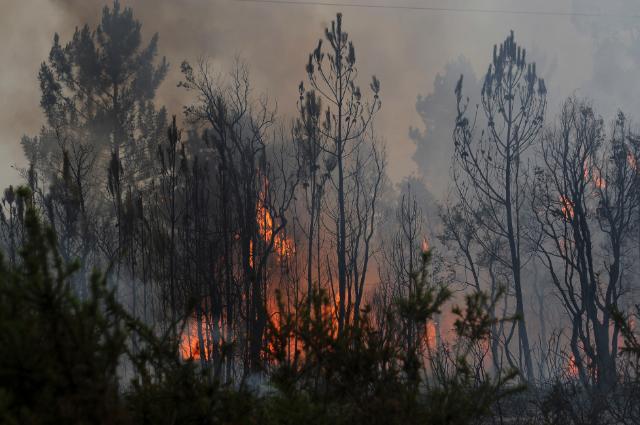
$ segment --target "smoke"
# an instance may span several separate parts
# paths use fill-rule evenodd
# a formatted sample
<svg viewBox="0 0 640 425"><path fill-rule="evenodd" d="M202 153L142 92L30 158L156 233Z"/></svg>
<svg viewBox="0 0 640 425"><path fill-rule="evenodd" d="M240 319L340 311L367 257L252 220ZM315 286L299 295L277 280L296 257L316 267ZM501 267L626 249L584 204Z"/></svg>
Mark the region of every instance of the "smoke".
<svg viewBox="0 0 640 425"><path fill-rule="evenodd" d="M612 120L616 111L621 110L632 117L640 108L640 85L638 81L637 71L640 67L640 31L637 26L640 19L640 5L634 0L611 0L604 3L594 0L573 0L574 11L587 10L604 15L598 18L575 20L576 28L593 43L593 60L591 77L580 89L581 94L593 99L598 112L607 120Z"/></svg>
<svg viewBox="0 0 640 425"><path fill-rule="evenodd" d="M23 134L37 132L44 120L39 108L39 88L37 78L38 65L47 57L54 31L66 23L66 14L47 2L28 1L3 4L3 13L0 17L0 36L3 41L0 45L0 124L0 157L2 161L0 169L0 182L3 188L18 181L17 173L11 166L17 163L18 166L25 165L19 142Z"/></svg>
<svg viewBox="0 0 640 425"><path fill-rule="evenodd" d="M541 67L542 73L551 70L553 75L542 75L547 79L551 103L557 105L574 90L589 85L602 88L601 92L611 92L607 84L615 82L617 70L610 70L604 79L594 65L594 52L603 49L601 35L585 36L584 22L564 16L545 16L417 11L318 6L261 4L221 0L122 0L123 6L133 7L134 14L142 23L146 40L156 31L160 36L159 52L171 62L170 74L158 92L158 103L166 105L171 113L180 115L184 104L190 102L190 95L175 86L180 79L179 66L183 60L194 61L201 57L208 58L219 72L227 72L237 56L250 66L255 95L265 93L277 106L280 117L286 119L295 113L298 83L305 78L304 66L308 55L338 11L343 12L345 27L356 46L361 87L366 87L373 73L381 80L383 107L376 121L376 133L387 141L390 177L396 182L419 170L412 158L416 147L409 135L410 126L423 130L422 120L416 109L416 95L427 96L432 93L435 77L462 54L478 77L483 76L489 62L492 45L501 42L511 29L515 29L518 42L529 49L529 58L549 65ZM5 5L0 27L2 57L0 91L0 153L4 159L0 177L3 185L17 181L16 174L6 166L13 163L23 164L19 141L22 134L35 134L44 121L39 109L38 66L47 57L53 34L59 31L63 42L69 39L75 27L88 23L94 27L99 21L102 7L112 2L100 0L25 0ZM572 0L542 0L534 3L523 0L490 0L483 3L482 8L567 12L580 3ZM433 6L478 8L477 3L471 0L433 1ZM421 0L402 0L403 5L425 5ZM387 0L370 0L370 4L396 4ZM621 81L629 81L632 75L629 71ZM438 161L443 161L442 156L434 154ZM437 143L450 144L448 139ZM611 60L622 62L617 56Z"/></svg>
<svg viewBox="0 0 640 425"><path fill-rule="evenodd" d="M463 96L469 99L469 106L472 110L478 102L480 92L482 86L469 62L462 57L446 65L443 73L437 75L430 93L424 96L419 95L416 104L416 110L420 116L423 125L416 128L411 126L410 137L417 147L412 157L418 168L419 172L425 179L431 191L440 190L447 187L450 177L450 163L454 153L454 147L452 137L452 127L456 117L456 102L451 88L455 86L461 75L463 75Z"/></svg>

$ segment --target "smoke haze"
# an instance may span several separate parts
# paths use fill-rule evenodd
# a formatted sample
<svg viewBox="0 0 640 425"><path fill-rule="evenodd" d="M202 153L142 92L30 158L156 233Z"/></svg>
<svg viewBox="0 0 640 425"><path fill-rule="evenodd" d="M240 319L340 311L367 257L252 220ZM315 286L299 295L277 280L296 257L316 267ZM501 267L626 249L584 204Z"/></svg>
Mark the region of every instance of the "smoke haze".
<svg viewBox="0 0 640 425"><path fill-rule="evenodd" d="M338 10L344 14L345 27L355 44L362 86L366 86L374 73L381 80L383 107L376 122L376 132L387 141L390 177L396 182L418 170L426 176L446 173L450 140L444 136L429 138L418 168L412 158L417 147L409 134L410 127L425 131L424 124L416 109L417 96L433 94L436 75L445 73L447 65L463 57L480 79L486 70L493 45L502 41L511 29L515 30L517 41L528 49L527 59L538 62L539 74L547 80L551 111L556 110L564 97L573 93L593 97L607 121L616 109L623 108L633 118L640 102L639 85L631 83L640 64L639 19L621 17L640 13L633 1L559 0L487 0L480 3L473 0L429 1L427 5L437 7L499 9L522 11L600 13L607 15L599 19L569 16L405 10L305 5L261 4L228 0L123 0L142 23L146 39L156 32L160 35L159 51L171 62L170 73L158 92L157 103L166 105L172 114L180 114L182 105L189 102L189 95L175 86L180 79L179 66L182 60L194 61L201 57L209 58L220 72L226 72L237 56L250 66L255 93L266 93L277 106L281 119L294 116L298 83L305 78L304 66L309 54ZM36 134L44 120L39 108L38 66L47 57L54 33L59 32L63 43L69 40L75 27L88 23L94 27L106 2L97 0L25 0L9 2L0 18L0 35L6 40L0 46L0 154L4 163L0 180L5 185L16 182L18 176L6 164L24 164L19 142L22 134ZM442 90L442 102L454 102L452 87ZM442 191L445 179L438 179L429 185L437 192ZM425 1L403 0L402 5L426 6ZM367 4L397 4L389 1L368 0Z"/></svg>

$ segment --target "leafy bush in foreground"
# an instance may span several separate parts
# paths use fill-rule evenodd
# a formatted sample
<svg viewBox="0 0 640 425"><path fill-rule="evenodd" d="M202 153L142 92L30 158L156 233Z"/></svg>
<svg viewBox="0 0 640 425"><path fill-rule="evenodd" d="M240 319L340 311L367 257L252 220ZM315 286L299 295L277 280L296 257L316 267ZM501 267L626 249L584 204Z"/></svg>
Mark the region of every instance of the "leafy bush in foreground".
<svg viewBox="0 0 640 425"><path fill-rule="evenodd" d="M319 424L465 424L489 413L491 405L509 391L507 385L514 375L478 381L466 359L467 349L459 350L448 365L452 372L427 385L419 351L406 352L398 338L385 336L375 328L366 309L357 322L347 327L338 335L334 315L329 312L329 300L320 292L303 303L297 315L282 313L269 325L266 378L273 389L262 394L219 384L193 362L185 362L180 359L175 341L168 337L160 337L128 314L117 301L104 276L96 272L92 275L90 296L84 301L77 299L70 286L70 278L79 266L64 264L58 252L54 233L42 224L25 188L18 192L27 205L25 219L26 238L18 265L9 266L0 258L0 422L11 424L85 423L98 424L292 424L296 423ZM387 316L390 321L407 317L424 324L450 296L445 289L427 289L422 276L416 276L420 290L410 300L399 300ZM465 348L481 341L490 322L478 299L468 296L466 308L455 310L459 316L456 327ZM140 345L132 351L129 342L133 333ZM121 382L125 365L132 382ZM423 258L426 265L430 256L426 252Z"/></svg>

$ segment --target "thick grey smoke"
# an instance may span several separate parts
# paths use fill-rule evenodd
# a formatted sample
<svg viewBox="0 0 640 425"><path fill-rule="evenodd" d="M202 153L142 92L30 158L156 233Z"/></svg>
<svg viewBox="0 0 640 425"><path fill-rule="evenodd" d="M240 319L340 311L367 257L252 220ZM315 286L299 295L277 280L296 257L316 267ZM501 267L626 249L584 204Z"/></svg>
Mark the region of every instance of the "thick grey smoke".
<svg viewBox="0 0 640 425"><path fill-rule="evenodd" d="M609 25L615 26L615 17L598 20L598 32L590 30L589 20L564 16L550 16L441 12L354 8L346 7L342 10L346 28L355 43L362 85L366 86L372 73L382 81L383 108L376 123L377 134L387 140L391 177L396 181L418 170L412 158L416 146L408 135L410 126L424 131L422 120L416 111L416 96L432 94L435 75L444 73L447 65L462 55L479 78L486 70L493 44L502 41L511 28L515 30L518 42L528 48L530 59L542 62L541 70L553 73L547 77L551 103L559 104L563 97L579 88L592 87L593 97L615 92L639 99L623 87L612 90L609 85L632 81L631 67L606 68L607 61L634 66L640 58L631 39L628 49L615 50L606 42L615 44L617 39L606 31ZM220 71L227 71L237 55L250 65L256 94L264 92L278 105L279 115L286 117L294 114L298 83L305 77L304 68L307 56L337 11L336 7L260 4L222 0L122 0L142 22L146 37L157 31L160 35L160 51L172 63L171 72L161 88L158 101L177 114L190 97L177 87L180 61L208 57ZM63 41L68 40L77 25L98 23L102 6L112 3L101 0L25 0L8 3L0 20L0 56L0 154L2 158L0 181L5 185L18 180L7 164L22 163L19 141L22 134L35 134L42 124L36 75L39 64L46 59L54 32L60 32ZM590 10L596 0L566 0L541 0L534 3L524 0L489 0L482 2L482 8L548 11ZM474 0L432 1L429 5L459 8L479 8ZM449 140L442 140L432 146L434 159L441 165ZM402 0L403 5L425 5L424 0ZM395 1L369 0L370 4L400 4ZM428 168L431 155L428 150L423 154ZM595 59L598 52L616 56Z"/></svg>

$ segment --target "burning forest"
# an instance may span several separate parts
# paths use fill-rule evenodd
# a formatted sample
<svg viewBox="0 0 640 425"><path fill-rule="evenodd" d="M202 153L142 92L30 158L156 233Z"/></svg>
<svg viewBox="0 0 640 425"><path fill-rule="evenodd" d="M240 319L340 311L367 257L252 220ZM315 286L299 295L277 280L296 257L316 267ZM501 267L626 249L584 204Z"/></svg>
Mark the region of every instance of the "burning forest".
<svg viewBox="0 0 640 425"><path fill-rule="evenodd" d="M259 0L211 1L216 7L186 0L182 12L171 2L45 0L75 23L47 35L46 54L36 57L39 67L23 70L38 96L29 106L39 131L14 121L24 161L9 165L0 208L0 423L254 424L640 424L640 345L637 328L640 251L640 129L634 124L635 110L611 112L604 99L622 95L614 83L602 84L603 75L623 71L603 69L594 53L594 86L611 93L584 89L579 70L555 51L546 57L529 29L531 23L561 18L583 33L601 24L595 18L624 20L606 44L593 34L599 55L631 40L625 54L640 67L637 30L628 17L571 7L571 12L522 11L506 0L504 10L416 5L345 3L348 14L336 13L340 3ZM392 13L440 14L479 32L459 59L438 69L431 92L414 100L398 95L416 70L402 70L380 37L388 37L401 58L394 31L366 26L357 11L372 19ZM281 29L301 22L282 23L291 16L307 17L299 39ZM293 63L285 85L274 73L274 62ZM219 32L217 42L200 44L209 23ZM215 55L192 55L193 49L215 45ZM232 54L243 41L250 40L249 54ZM479 14L492 21L491 31L475 22ZM415 145L413 157L401 147L404 139ZM205 25L194 9L212 18ZM267 43L263 26L273 28Z"/></svg>

